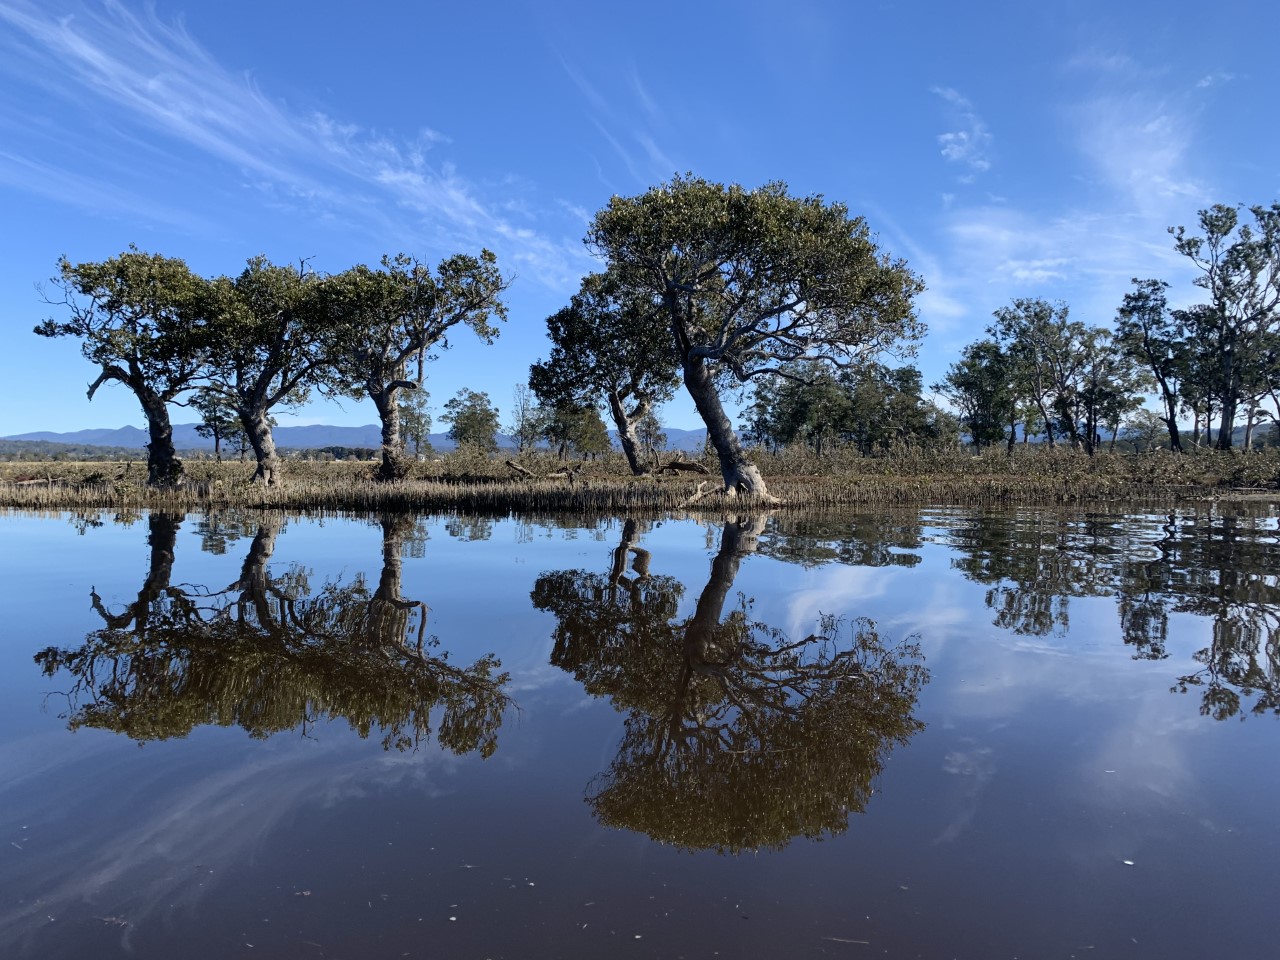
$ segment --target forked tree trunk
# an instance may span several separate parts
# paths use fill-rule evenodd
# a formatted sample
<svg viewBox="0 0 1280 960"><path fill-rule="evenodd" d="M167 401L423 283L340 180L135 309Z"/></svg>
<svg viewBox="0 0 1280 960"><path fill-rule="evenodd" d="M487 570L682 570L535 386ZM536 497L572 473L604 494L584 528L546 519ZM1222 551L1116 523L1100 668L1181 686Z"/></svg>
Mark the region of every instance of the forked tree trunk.
<svg viewBox="0 0 1280 960"><path fill-rule="evenodd" d="M279 486L283 480L280 460L277 454L268 416L264 411L250 410L239 410L241 422L255 456L257 466L253 478L254 482L261 482L267 486Z"/></svg>
<svg viewBox="0 0 1280 960"><path fill-rule="evenodd" d="M770 494L758 469L747 459L725 413L706 362L701 358L687 358L683 364L683 376L685 384L707 428L708 438L717 453L722 473L726 495L733 496L740 492L771 501L778 500Z"/></svg>
<svg viewBox="0 0 1280 960"><path fill-rule="evenodd" d="M169 589L174 562L177 534L184 515L153 512L148 516L148 543L150 550L148 574L135 602L119 614L110 614L95 591L91 590L91 603L96 612L102 617L108 628L118 630L127 629L132 623L134 632L140 640L146 640L148 623L153 607Z"/></svg>
<svg viewBox="0 0 1280 960"><path fill-rule="evenodd" d="M635 425L647 412L649 405L647 401L640 401L630 414L626 410L622 398L617 391L610 390L607 395L610 412L616 428L620 445L634 476L647 475L651 469L641 461L640 445Z"/></svg>

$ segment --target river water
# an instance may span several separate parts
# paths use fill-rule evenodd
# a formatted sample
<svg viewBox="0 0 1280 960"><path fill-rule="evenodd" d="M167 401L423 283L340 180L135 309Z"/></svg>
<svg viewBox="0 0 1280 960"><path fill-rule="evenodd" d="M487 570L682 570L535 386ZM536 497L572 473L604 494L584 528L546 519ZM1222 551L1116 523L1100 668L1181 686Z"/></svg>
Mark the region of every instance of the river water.
<svg viewBox="0 0 1280 960"><path fill-rule="evenodd" d="M0 526L0 955L7 958L754 957L1100 958L1268 958L1278 955L1280 850L1280 534L1271 508L1200 504L1144 513L958 509L664 520L519 518L7 513Z"/></svg>

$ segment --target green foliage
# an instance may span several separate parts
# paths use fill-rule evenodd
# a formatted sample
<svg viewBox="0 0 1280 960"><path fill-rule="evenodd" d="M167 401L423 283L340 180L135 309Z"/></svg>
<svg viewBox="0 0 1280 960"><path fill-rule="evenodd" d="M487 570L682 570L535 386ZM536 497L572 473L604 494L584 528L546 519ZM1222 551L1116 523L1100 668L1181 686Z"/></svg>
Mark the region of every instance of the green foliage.
<svg viewBox="0 0 1280 960"><path fill-rule="evenodd" d="M494 253L484 249L479 257L459 254L440 262L435 273L406 253L383 257L380 270L358 265L324 280L325 310L330 314L334 341L333 362L338 392L372 399L382 422L383 460L379 478L396 481L406 475L400 417L399 394L422 385L424 362L449 347L449 333L459 325L467 326L486 343L492 343L499 332L493 321L506 319L506 309L500 297L510 283L498 270ZM416 357L416 375L410 376L408 365Z"/></svg>
<svg viewBox="0 0 1280 960"><path fill-rule="evenodd" d="M920 374L914 367L890 368L873 362L836 373L823 365L811 362L787 366L782 377L757 383L753 404L748 413L752 441L775 448L801 442L821 456L837 444L851 444L863 455L885 452L896 444L950 442L956 437L951 417L923 398Z"/></svg>
<svg viewBox="0 0 1280 960"><path fill-rule="evenodd" d="M1200 272L1194 283L1207 293L1209 302L1184 313L1184 321L1193 328L1200 361L1192 365L1199 392L1214 402L1222 418L1216 445L1223 450L1232 447L1236 410L1241 403L1249 404L1274 390L1275 370L1264 358L1277 352L1273 341L1280 335L1280 202L1248 208L1254 223L1242 223L1238 208L1218 204L1198 212L1201 236L1189 235L1183 226L1169 228L1178 252L1189 259Z"/></svg>
<svg viewBox="0 0 1280 960"><path fill-rule="evenodd" d="M825 202L821 196L791 197L781 181L751 191L686 175L632 198L615 197L596 217L587 235L588 246L607 259L620 282L658 308L653 321L675 326L677 354L710 360L743 379L819 352L837 359L856 359L917 339L922 330L911 302L924 286L903 264L880 255L861 217L850 217L845 205Z"/></svg>
<svg viewBox="0 0 1280 960"><path fill-rule="evenodd" d="M882 641L869 621L860 621L852 631L835 618L824 618L816 632L804 638L791 638L751 617L748 603L724 610L742 557L754 551L765 520L757 518L725 523L709 579L690 617L679 619L683 586L673 578L649 574L649 552L636 545L636 525L629 520L607 576L578 570L542 573L533 589L533 605L556 615L552 662L573 674L593 696L606 696L627 715L617 757L589 789L588 802L601 823L639 831L682 848L728 852L783 847L798 835L814 838L842 833L850 813L862 810L870 798L874 780L893 745L905 742L923 726L910 715L926 675L914 645L891 646Z"/></svg>
<svg viewBox="0 0 1280 960"><path fill-rule="evenodd" d="M1013 361L995 340L985 339L970 344L965 347L959 360L951 365L943 381L933 388L954 404L974 446L978 450L1007 439L1012 446L1019 417L1018 398L1012 367Z"/></svg>
<svg viewBox="0 0 1280 960"><path fill-rule="evenodd" d="M487 393L474 391L464 388L446 403L440 419L450 425L448 435L460 446L467 445L486 452L497 451L497 435L499 427L499 411L491 405Z"/></svg>
<svg viewBox="0 0 1280 960"><path fill-rule="evenodd" d="M429 440L432 424L432 418L428 403L430 394L424 387L403 391L397 398L401 429L405 442L412 445L414 455L419 456L432 449Z"/></svg>
<svg viewBox="0 0 1280 960"><path fill-rule="evenodd" d="M593 405L577 405L565 404L544 411L545 417L542 422L542 437L548 441L562 459L571 453L586 457L596 457L607 453L611 448L608 432L597 407Z"/></svg>
<svg viewBox="0 0 1280 960"><path fill-rule="evenodd" d="M215 458L220 461L223 443L230 443L238 452L247 449L248 440L234 408L222 393L202 388L195 393L188 406L200 416L200 422L195 429L200 436L213 440L215 447Z"/></svg>
<svg viewBox="0 0 1280 960"><path fill-rule="evenodd" d="M912 303L924 284L900 262L879 252L863 219L850 217L847 208L817 196L795 198L780 181L752 190L713 183L691 176L677 177L634 198L615 197L596 216L586 238L588 246L607 261L610 273L626 292L623 302L646 305L636 314L670 333L673 353L718 454L727 488L769 497L763 481L744 456L721 405L716 383L729 378L744 381L776 373L782 365L819 357L837 364L858 361L892 347L909 347L923 333Z"/></svg>
<svg viewBox="0 0 1280 960"><path fill-rule="evenodd" d="M267 567L284 517L267 513L256 529L238 581L225 591L170 582L179 518L154 512L148 519L151 563L137 599L120 611L109 611L95 593L90 600L104 623L77 648L47 648L34 658L48 676L63 675L71 682L69 726L113 730L142 742L184 736L201 724L237 725L255 739L329 720L343 720L363 738L377 731L384 749L411 750L434 737L441 746L459 754L475 751L487 757L496 749L498 729L509 701L502 688L508 678L491 655L463 668L452 663L425 634L425 605L400 597L400 557L414 521L410 516L383 517L383 568L376 590L362 577L312 587L304 570L292 566L280 573Z"/></svg>
<svg viewBox="0 0 1280 960"><path fill-rule="evenodd" d="M181 477L182 466L174 451L168 404L187 390L202 376L213 340L204 316L208 286L180 260L142 252L132 246L127 252L105 261L74 264L64 257L59 262L59 276L52 281L62 298L53 302L70 312L68 320L49 319L35 327L35 333L47 337L78 337L82 354L100 370L87 393L91 400L102 383L116 381L128 387L138 399L148 423L148 483L161 486L171 485Z"/></svg>

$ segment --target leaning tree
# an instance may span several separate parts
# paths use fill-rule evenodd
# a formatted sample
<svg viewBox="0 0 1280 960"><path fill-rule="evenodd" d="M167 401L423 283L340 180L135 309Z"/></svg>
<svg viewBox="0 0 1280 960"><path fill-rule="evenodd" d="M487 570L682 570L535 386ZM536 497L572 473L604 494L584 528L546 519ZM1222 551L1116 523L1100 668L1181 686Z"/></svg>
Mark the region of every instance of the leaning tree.
<svg viewBox="0 0 1280 960"><path fill-rule="evenodd" d="M843 367L894 347L911 345L923 332L912 303L924 284L901 262L879 251L862 217L851 217L845 205L825 202L821 196L792 197L780 181L753 190L713 183L688 175L629 198L615 197L596 215L585 240L635 296L652 304L651 322L664 326L684 383L705 424L719 458L726 494L742 492L770 499L763 477L744 453L721 402L720 387L726 383L776 375L784 364L815 357Z"/></svg>
<svg viewBox="0 0 1280 960"><path fill-rule="evenodd" d="M448 333L463 323L486 343L492 343L499 330L489 321L506 319L506 309L500 298L511 281L501 276L494 253L484 249L478 257L459 254L443 260L434 271L406 254L383 257L380 270L359 265L326 280L338 326L338 371L344 393L373 400L381 422L382 444L379 480L402 479L407 472L398 398L401 392L420 389L424 378L423 361L449 347ZM409 366L417 358L416 375L410 376Z"/></svg>
<svg viewBox="0 0 1280 960"><path fill-rule="evenodd" d="M69 310L69 320L46 319L33 332L46 337L78 337L84 357L99 367L100 373L87 390L90 401L105 382L116 381L130 389L138 399L148 424L148 483L154 486L174 484L184 471L174 448L168 405L195 384L202 371L208 342L200 308L205 281L191 272L183 260L146 253L134 248L106 261L74 264L64 257L59 260L59 275L51 282L61 297L47 300Z"/></svg>
<svg viewBox="0 0 1280 960"><path fill-rule="evenodd" d="M623 284L616 273L608 272L588 275L568 306L547 318L548 335L553 347L547 360L532 365L529 382L543 405L554 409L579 408L605 400L632 473L638 476L650 472L642 457L638 425L654 407L670 397L677 383L675 357L661 311L654 299Z"/></svg>
<svg viewBox="0 0 1280 960"><path fill-rule="evenodd" d="M260 256L250 260L245 270L235 279L219 278L210 285L208 313L214 344L207 370L208 388L226 398L235 410L256 457L254 480L273 487L283 481L271 427L271 410L278 405L294 405L304 402L314 388L333 389L336 382L334 362L338 353L336 312L324 280L303 264L281 267Z"/></svg>

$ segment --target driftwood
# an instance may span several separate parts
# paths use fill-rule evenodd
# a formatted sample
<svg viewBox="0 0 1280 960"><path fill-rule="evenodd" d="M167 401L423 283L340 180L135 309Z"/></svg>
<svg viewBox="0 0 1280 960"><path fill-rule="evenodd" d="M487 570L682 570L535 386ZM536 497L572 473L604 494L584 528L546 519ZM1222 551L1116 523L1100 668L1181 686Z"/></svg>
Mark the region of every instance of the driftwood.
<svg viewBox="0 0 1280 960"><path fill-rule="evenodd" d="M708 492L704 490L709 481L700 481L696 490L692 495L681 503L680 506L684 507L694 503L706 496Z"/></svg>
<svg viewBox="0 0 1280 960"><path fill-rule="evenodd" d="M665 464L661 465L655 470L655 474L689 472L705 475L710 475L710 470L699 462L683 460L683 453L678 453L675 458Z"/></svg>
<svg viewBox="0 0 1280 960"><path fill-rule="evenodd" d="M548 479L566 479L573 482L585 466L585 460L576 466L571 468L561 468L546 475Z"/></svg>
<svg viewBox="0 0 1280 960"><path fill-rule="evenodd" d="M512 459L507 459L504 464L522 477L527 478L533 478L535 474Z"/></svg>

